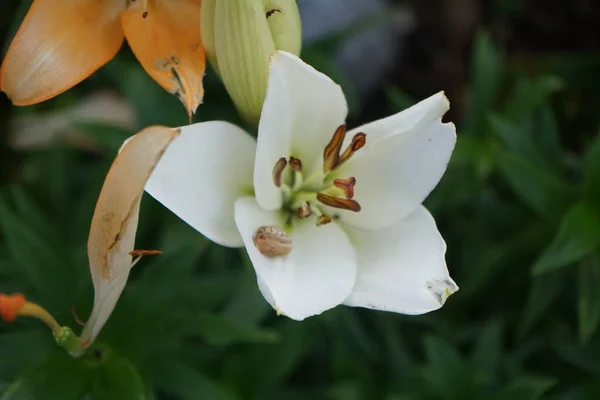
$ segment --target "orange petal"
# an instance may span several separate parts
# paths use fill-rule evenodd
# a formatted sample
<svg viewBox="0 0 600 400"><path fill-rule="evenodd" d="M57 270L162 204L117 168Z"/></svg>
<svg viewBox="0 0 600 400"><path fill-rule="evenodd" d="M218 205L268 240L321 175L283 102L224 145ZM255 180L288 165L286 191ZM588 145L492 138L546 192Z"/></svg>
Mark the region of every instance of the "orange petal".
<svg viewBox="0 0 600 400"><path fill-rule="evenodd" d="M168 145L179 133L179 129L154 126L143 130L131 138L124 144L109 170L99 196L92 220L88 243L88 252L91 274L95 293L93 310L84 328L81 339L89 347L111 314L126 283L132 264L131 252L133 251L138 222L140 203L146 182Z"/></svg>
<svg viewBox="0 0 600 400"><path fill-rule="evenodd" d="M0 315L4 321L9 322L14 322L19 312L26 302L25 298L22 294L18 293L11 295L7 295L0 292Z"/></svg>
<svg viewBox="0 0 600 400"><path fill-rule="evenodd" d="M202 82L205 69L205 54L200 35L200 0L149 0L142 2L132 2L130 7L121 14L122 25L128 42L133 52L149 75L166 90L178 96L183 103L190 117L202 101L204 92Z"/></svg>
<svg viewBox="0 0 600 400"><path fill-rule="evenodd" d="M26 16L8 50L0 70L0 90L5 92L15 105L29 105L49 99L65 91L80 82L115 56L123 41L123 34L119 22L119 13L124 7L124 1L118 0L35 0Z"/></svg>

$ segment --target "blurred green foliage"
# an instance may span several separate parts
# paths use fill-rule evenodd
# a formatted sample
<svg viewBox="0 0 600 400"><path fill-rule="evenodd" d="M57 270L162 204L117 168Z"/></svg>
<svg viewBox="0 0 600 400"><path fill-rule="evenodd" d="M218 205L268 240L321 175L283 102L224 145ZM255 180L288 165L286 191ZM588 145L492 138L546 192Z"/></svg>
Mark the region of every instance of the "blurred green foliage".
<svg viewBox="0 0 600 400"><path fill-rule="evenodd" d="M244 399L411 400L415 399L576 400L600 398L600 134L600 81L600 59L597 55L575 54L532 57L527 60L511 59L486 32L479 32L472 45L471 74L464 113L457 121L459 140L446 176L427 202L447 242L449 270L461 288L440 311L416 317L340 307L300 323L276 316L257 290L254 273L243 251L213 245L148 197L143 200L137 244L139 248L160 248L165 254L136 265L126 291L96 344L82 359L73 359L55 345L45 326L23 318L11 325L0 324L0 399L86 400L91 399ZM86 244L89 223L104 176L121 142L135 131L79 120L76 126L99 145L96 153L58 142L46 148L16 151L5 148L0 193L0 292L21 292L50 310L61 324L75 326L72 310L82 317L90 312L93 293L87 265ZM85 94L108 86L123 94L136 112L138 128L152 124L185 125L186 115L177 99L162 91L125 51L93 77L61 97L35 107L11 110L11 118L69 107ZM223 119L240 123L221 85L210 72L206 78L206 96L195 120ZM352 93L351 82L338 77L327 56L332 40L305 49L305 59L342 82L345 91ZM390 83L381 115L397 112L414 102L414 97ZM352 120L362 121L360 105L354 98Z"/></svg>

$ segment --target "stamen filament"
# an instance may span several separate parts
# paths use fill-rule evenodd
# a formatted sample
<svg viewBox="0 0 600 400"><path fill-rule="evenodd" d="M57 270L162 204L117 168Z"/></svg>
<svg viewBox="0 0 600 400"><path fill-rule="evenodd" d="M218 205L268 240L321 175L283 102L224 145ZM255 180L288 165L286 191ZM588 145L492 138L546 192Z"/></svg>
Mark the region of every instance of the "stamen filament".
<svg viewBox="0 0 600 400"><path fill-rule="evenodd" d="M306 191L299 191L294 194L294 195L291 203L294 204L299 201L308 202L314 201L317 200L317 193L310 191L312 192Z"/></svg>

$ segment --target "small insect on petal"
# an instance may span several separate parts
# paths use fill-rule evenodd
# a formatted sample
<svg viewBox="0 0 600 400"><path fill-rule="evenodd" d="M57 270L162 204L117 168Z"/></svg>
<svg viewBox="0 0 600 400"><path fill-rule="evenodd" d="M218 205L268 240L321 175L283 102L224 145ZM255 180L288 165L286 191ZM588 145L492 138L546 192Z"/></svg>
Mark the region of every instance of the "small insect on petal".
<svg viewBox="0 0 600 400"><path fill-rule="evenodd" d="M281 227L270 225L272 226L260 226L253 237L253 241L255 246L259 251L262 254L268 257L279 257L284 256L290 253L292 249L292 239L285 233Z"/></svg>

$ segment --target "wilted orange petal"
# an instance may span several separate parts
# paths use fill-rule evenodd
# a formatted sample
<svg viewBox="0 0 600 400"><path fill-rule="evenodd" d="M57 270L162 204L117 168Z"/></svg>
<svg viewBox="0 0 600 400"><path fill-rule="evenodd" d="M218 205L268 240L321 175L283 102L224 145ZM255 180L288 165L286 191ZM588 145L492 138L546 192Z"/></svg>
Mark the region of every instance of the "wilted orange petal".
<svg viewBox="0 0 600 400"><path fill-rule="evenodd" d="M155 126L144 129L125 143L113 163L107 175L99 196L92 220L88 243L88 254L95 295L92 313L85 326L81 338L83 343L90 345L100 331L112 312L125 285L132 265L132 257L130 253L134 250L134 245L138 222L139 208L145 184L169 143L179 134L179 129Z"/></svg>
<svg viewBox="0 0 600 400"><path fill-rule="evenodd" d="M11 295L0 293L0 315L4 321L9 322L14 322L20 309L25 305L26 301L24 296L19 293Z"/></svg>
<svg viewBox="0 0 600 400"><path fill-rule="evenodd" d="M205 54L200 35L200 0L149 0L145 2L134 2L121 16L123 29L129 45L144 68L164 89L178 96L181 100L190 116L202 102L204 92L202 82L205 69Z"/></svg>
<svg viewBox="0 0 600 400"><path fill-rule="evenodd" d="M5 92L15 105L29 105L49 99L65 91L81 81L115 56L123 41L123 34L119 21L119 12L125 8L125 0L35 0L26 16L8 50L0 70L0 90Z"/></svg>

